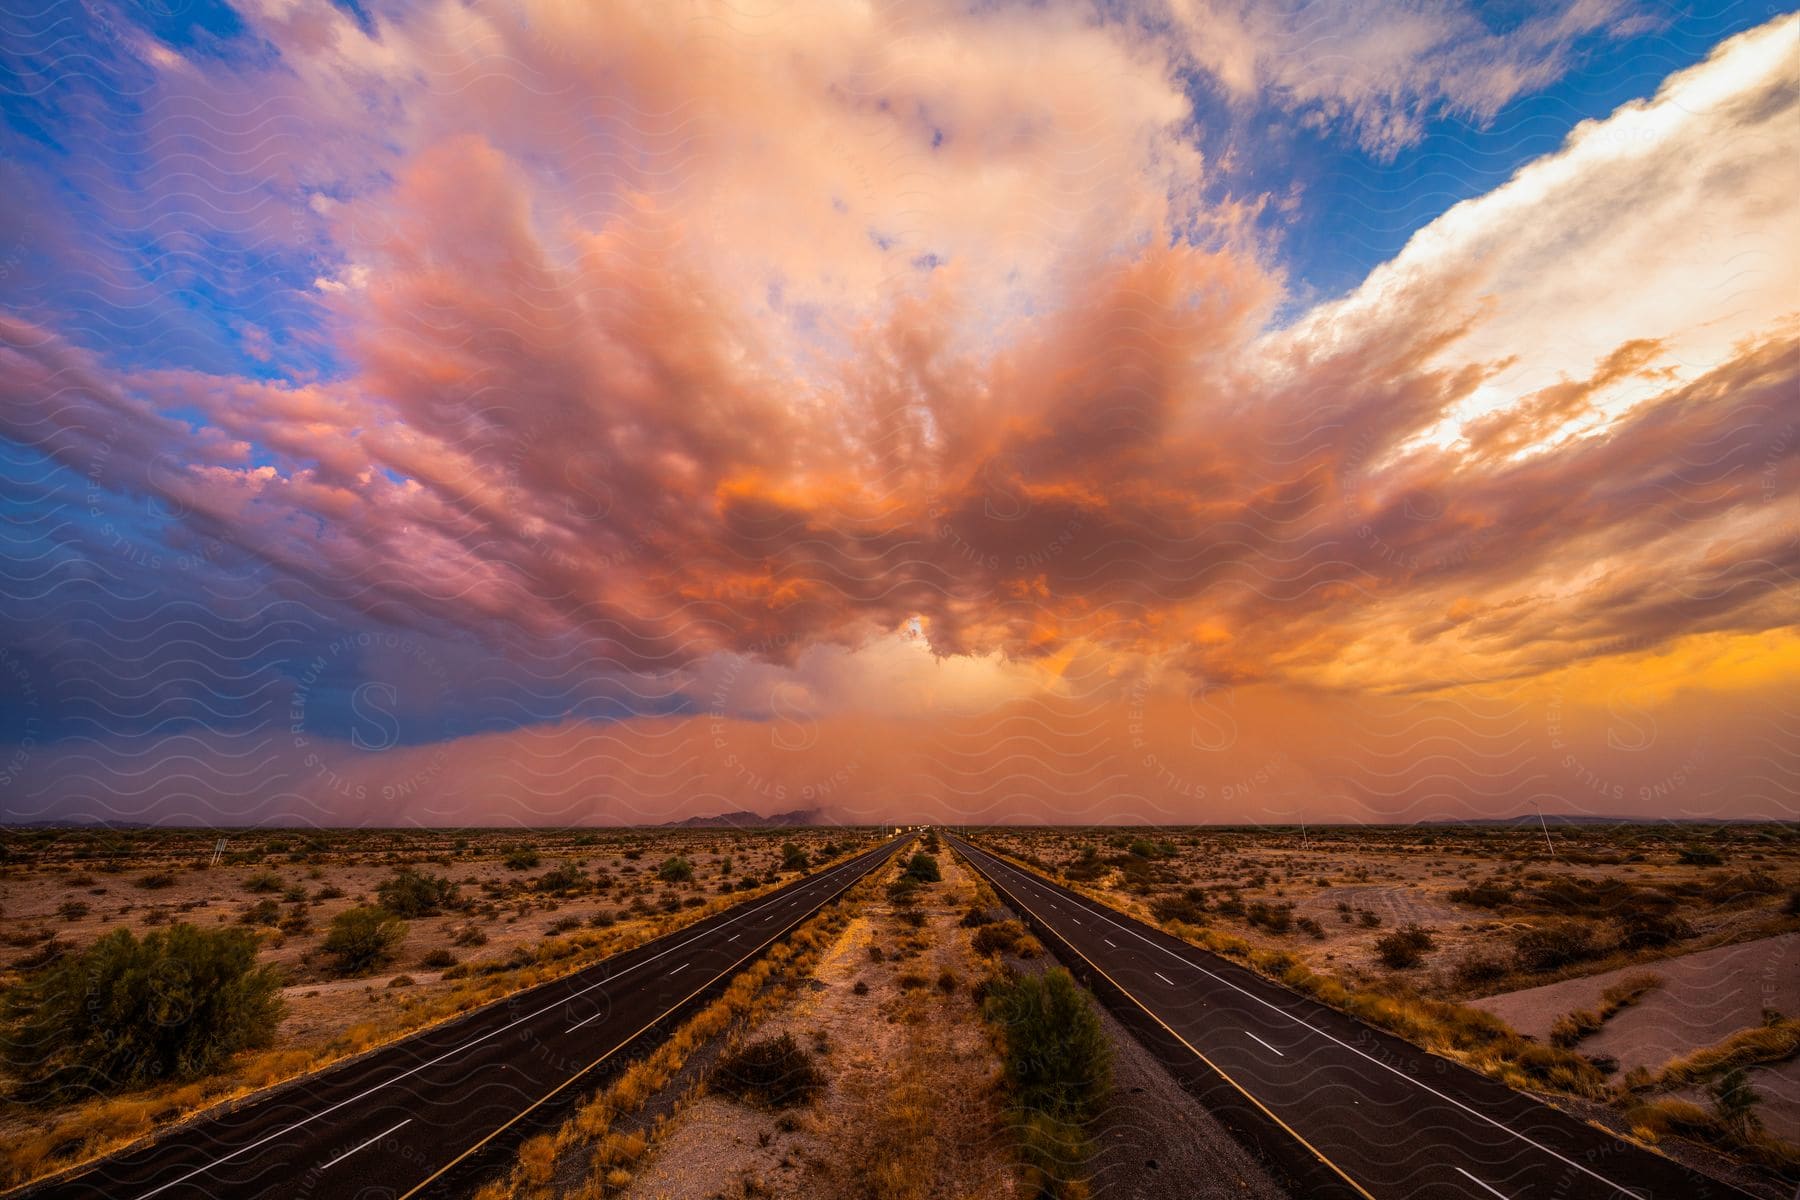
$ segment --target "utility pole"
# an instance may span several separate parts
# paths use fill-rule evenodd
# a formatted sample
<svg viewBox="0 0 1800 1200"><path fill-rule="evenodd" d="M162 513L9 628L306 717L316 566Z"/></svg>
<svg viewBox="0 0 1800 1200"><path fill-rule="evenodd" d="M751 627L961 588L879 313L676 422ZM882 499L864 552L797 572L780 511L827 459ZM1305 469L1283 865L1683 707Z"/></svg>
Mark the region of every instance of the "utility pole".
<svg viewBox="0 0 1800 1200"><path fill-rule="evenodd" d="M1532 803L1540 823L1540 828L1546 844L1547 851L1551 858L1555 859L1555 853L1540 806L1534 799Z"/></svg>

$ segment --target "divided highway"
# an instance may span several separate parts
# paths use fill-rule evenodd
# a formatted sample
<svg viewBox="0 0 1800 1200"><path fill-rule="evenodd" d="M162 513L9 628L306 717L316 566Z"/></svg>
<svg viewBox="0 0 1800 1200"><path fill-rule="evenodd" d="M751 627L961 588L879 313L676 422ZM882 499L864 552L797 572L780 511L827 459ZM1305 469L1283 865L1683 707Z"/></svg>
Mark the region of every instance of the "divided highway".
<svg viewBox="0 0 1800 1200"><path fill-rule="evenodd" d="M953 837L952 844L1214 1111L1297 1179L1305 1196L1497 1200L1712 1200L1746 1194L1633 1145L1456 1064L1411 1045Z"/></svg>
<svg viewBox="0 0 1800 1200"><path fill-rule="evenodd" d="M506 1145L545 1120L624 1049L698 1007L701 1000L772 943L889 859L910 839L903 837L652 942L273 1091L236 1109L177 1129L162 1138L95 1163L78 1174L17 1193L33 1200L185 1200L191 1198L309 1197L384 1200L456 1193L489 1146Z"/></svg>

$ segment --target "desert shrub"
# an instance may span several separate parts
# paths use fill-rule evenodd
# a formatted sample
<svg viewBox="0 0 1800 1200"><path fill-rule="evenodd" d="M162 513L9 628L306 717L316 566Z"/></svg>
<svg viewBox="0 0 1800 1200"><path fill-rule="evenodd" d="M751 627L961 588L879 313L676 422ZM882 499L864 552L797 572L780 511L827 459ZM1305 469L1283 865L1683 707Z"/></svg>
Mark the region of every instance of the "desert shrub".
<svg viewBox="0 0 1800 1200"><path fill-rule="evenodd" d="M906 971L897 976L896 982L901 991L911 991L926 987L930 981L926 976L916 971Z"/></svg>
<svg viewBox="0 0 1800 1200"><path fill-rule="evenodd" d="M541 864L541 855L528 847L508 847L503 853L503 865L512 870L533 870Z"/></svg>
<svg viewBox="0 0 1800 1200"><path fill-rule="evenodd" d="M827 1081L808 1052L788 1033L754 1041L721 1059L711 1081L713 1089L725 1095L777 1109L809 1103L825 1086Z"/></svg>
<svg viewBox="0 0 1800 1200"><path fill-rule="evenodd" d="M572 915L565 915L552 921L548 928L549 933L554 935L568 933L580 928L583 923L579 917Z"/></svg>
<svg viewBox="0 0 1800 1200"><path fill-rule="evenodd" d="M1391 969L1407 969L1417 966L1423 959L1424 955L1436 946L1431 932L1415 924L1387 934L1378 939L1375 944L1376 953L1383 965Z"/></svg>
<svg viewBox="0 0 1800 1200"><path fill-rule="evenodd" d="M1054 968L1042 974L992 977L983 984L982 1015L1001 1031L1004 1044L1003 1062L1023 1157L1038 1193L1073 1194L1092 1152L1085 1127L1097 1116L1111 1089L1111 1048L1094 1004L1064 969Z"/></svg>
<svg viewBox="0 0 1800 1200"><path fill-rule="evenodd" d="M282 917L278 903L271 898L264 898L249 906L241 913L239 919L242 924L254 926L276 926Z"/></svg>
<svg viewBox="0 0 1800 1200"><path fill-rule="evenodd" d="M1203 888L1191 887L1178 894L1160 896L1151 902L1150 908L1152 915L1160 922L1182 922L1199 926L1206 922L1205 910L1207 905L1207 894Z"/></svg>
<svg viewBox="0 0 1800 1200"><path fill-rule="evenodd" d="M1287 934L1292 926L1292 906L1279 904L1273 905L1261 902L1253 902L1248 906L1245 916L1249 924L1265 928L1276 934Z"/></svg>
<svg viewBox="0 0 1800 1200"><path fill-rule="evenodd" d="M86 902L71 899L63 902L59 905L57 911L65 920L74 921L86 917L91 911L91 906Z"/></svg>
<svg viewBox="0 0 1800 1200"><path fill-rule="evenodd" d="M1382 918L1372 910L1362 909L1357 914L1359 924L1366 928L1376 928L1382 924Z"/></svg>
<svg viewBox="0 0 1800 1200"><path fill-rule="evenodd" d="M1632 911L1621 919L1620 946L1631 950L1663 947L1692 936L1695 930L1687 921L1674 915L1656 912Z"/></svg>
<svg viewBox="0 0 1800 1200"><path fill-rule="evenodd" d="M1520 969L1531 972L1555 970L1596 956L1600 953L1591 926L1577 921L1558 921L1523 931L1514 938L1515 958Z"/></svg>
<svg viewBox="0 0 1800 1200"><path fill-rule="evenodd" d="M810 859L805 850L793 841L783 842L781 849L782 855L782 869L789 871L805 871L810 865Z"/></svg>
<svg viewBox="0 0 1800 1200"><path fill-rule="evenodd" d="M589 925L594 928L601 929L608 928L616 924L618 918L616 913L610 910L597 910L589 917Z"/></svg>
<svg viewBox="0 0 1800 1200"><path fill-rule="evenodd" d="M1724 859L1718 852L1706 847L1696 845L1682 848L1677 853L1678 862L1684 865L1707 866L1723 866Z"/></svg>
<svg viewBox="0 0 1800 1200"><path fill-rule="evenodd" d="M953 970L946 968L940 972L937 981L937 987L946 994L951 994L955 992L960 982L959 978Z"/></svg>
<svg viewBox="0 0 1800 1200"><path fill-rule="evenodd" d="M1007 920L982 926L976 930L971 940L972 946L976 953L983 955L991 955L1010 952L1016 948L1024 932L1022 925L1018 921Z"/></svg>
<svg viewBox="0 0 1800 1200"><path fill-rule="evenodd" d="M38 976L28 978L6 996L6 1026L0 1049L25 1098L50 1101L194 1077L212 1071L234 1052L269 1045L281 1014L280 979L273 968L256 965L255 939L241 930L206 930L183 923L138 939L128 930L114 930L80 953L66 955Z"/></svg>
<svg viewBox="0 0 1800 1200"><path fill-rule="evenodd" d="M692 881L694 875L692 864L686 857L674 856L663 861L657 869L657 878L664 882L679 883Z"/></svg>
<svg viewBox="0 0 1800 1200"><path fill-rule="evenodd" d="M285 885L278 875L270 871L263 871L249 877L244 882L245 890L254 893L272 893L282 891Z"/></svg>
<svg viewBox="0 0 1800 1200"><path fill-rule="evenodd" d="M311 897L315 903L344 898L345 893L342 888L332 885L325 885L316 890Z"/></svg>
<svg viewBox="0 0 1800 1200"><path fill-rule="evenodd" d="M533 886L538 892L564 894L580 891L588 885L589 881L580 864L572 861L563 861L533 880Z"/></svg>
<svg viewBox="0 0 1800 1200"><path fill-rule="evenodd" d="M974 928L993 923L999 919L991 910L977 906L970 909L959 921L959 926L965 928Z"/></svg>
<svg viewBox="0 0 1800 1200"><path fill-rule="evenodd" d="M1451 890L1446 896L1451 902L1471 907L1486 909L1495 909L1512 902L1514 897L1511 890L1490 881Z"/></svg>
<svg viewBox="0 0 1800 1200"><path fill-rule="evenodd" d="M340 974L351 976L368 973L392 961L399 946L406 936L406 927L402 919L380 907L362 906L347 910L334 918L321 948L336 959L336 968Z"/></svg>
<svg viewBox="0 0 1800 1200"><path fill-rule="evenodd" d="M72 948L73 944L60 938L51 937L38 943L35 949L16 960L13 965L14 969L25 972L35 971L59 961L65 957Z"/></svg>
<svg viewBox="0 0 1800 1200"><path fill-rule="evenodd" d="M1509 969L1508 964L1501 958L1478 951L1471 951L1456 963L1452 970L1455 981L1460 987L1475 988L1495 982L1505 977Z"/></svg>
<svg viewBox="0 0 1800 1200"><path fill-rule="evenodd" d="M1153 859L1172 858L1176 853L1176 848L1167 841L1138 838L1128 844L1127 851L1131 856L1141 859Z"/></svg>
<svg viewBox="0 0 1800 1200"><path fill-rule="evenodd" d="M1785 914L1791 916L1800 916L1800 887L1789 890L1783 909Z"/></svg>
<svg viewBox="0 0 1800 1200"><path fill-rule="evenodd" d="M859 979L854 984L852 990L857 996L864 996L868 994L870 990L869 986L866 981Z"/></svg>
<svg viewBox="0 0 1800 1200"><path fill-rule="evenodd" d="M1629 912L1666 910L1674 901L1660 893L1648 891L1615 877L1591 878L1561 875L1527 891L1523 901L1530 908L1566 916L1617 916Z"/></svg>
<svg viewBox="0 0 1800 1200"><path fill-rule="evenodd" d="M409 867L398 870L392 877L377 886L377 896L381 907L400 917L413 918L436 914L446 908L453 908L459 905L458 885L446 877L423 874Z"/></svg>
<svg viewBox="0 0 1800 1200"><path fill-rule="evenodd" d="M137 887L148 890L159 890L168 888L175 884L177 877L173 872L165 871L159 871L146 874L135 881Z"/></svg>
<svg viewBox="0 0 1800 1200"><path fill-rule="evenodd" d="M939 883L942 877L939 863L936 857L923 851L914 854L908 863L904 877L922 884Z"/></svg>
<svg viewBox="0 0 1800 1200"><path fill-rule="evenodd" d="M1322 940L1326 936L1323 928L1316 919L1309 917L1304 917L1296 920L1295 924L1301 930L1313 938Z"/></svg>
<svg viewBox="0 0 1800 1200"><path fill-rule="evenodd" d="M1021 974L990 987L983 1001L983 1015L1001 1030L1005 1044L1004 1065L1012 1099L1023 1109L1087 1119L1098 1112L1111 1088L1111 1048L1094 1004L1066 970L1056 967L1040 974Z"/></svg>

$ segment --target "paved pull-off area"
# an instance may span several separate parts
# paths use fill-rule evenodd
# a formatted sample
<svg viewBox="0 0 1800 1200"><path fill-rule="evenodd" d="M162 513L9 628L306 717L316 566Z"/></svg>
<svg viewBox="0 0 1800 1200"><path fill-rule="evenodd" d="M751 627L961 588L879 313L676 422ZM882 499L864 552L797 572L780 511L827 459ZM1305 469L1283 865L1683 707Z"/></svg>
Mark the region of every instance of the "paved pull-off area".
<svg viewBox="0 0 1800 1200"><path fill-rule="evenodd" d="M1501 1200L1715 1200L1745 1193L1625 1142L1513 1090L1280 986L1248 970L952 838L955 845L1008 903L1029 920L1210 1105L1296 1175L1304 1195L1374 1198Z"/></svg>
<svg viewBox="0 0 1800 1200"><path fill-rule="evenodd" d="M908 843L903 837L650 943L449 1021L95 1164L78 1174L18 1193L33 1200L186 1200L193 1197L357 1197L379 1200L454 1193L486 1148L515 1138L524 1126L648 1031L681 1014L783 934L808 918Z"/></svg>

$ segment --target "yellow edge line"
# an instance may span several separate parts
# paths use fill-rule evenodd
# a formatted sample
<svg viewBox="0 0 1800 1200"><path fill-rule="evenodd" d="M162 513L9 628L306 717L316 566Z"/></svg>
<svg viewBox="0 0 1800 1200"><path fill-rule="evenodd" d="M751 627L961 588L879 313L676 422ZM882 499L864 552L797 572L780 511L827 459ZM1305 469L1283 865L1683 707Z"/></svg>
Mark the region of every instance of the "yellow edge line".
<svg viewBox="0 0 1800 1200"><path fill-rule="evenodd" d="M638 1030L575 1073L503 1124L495 1129L397 1199L409 1200L456 1166L483 1148L494 1139L566 1088L584 1077L595 1068L675 1011L797 926L810 919L869 873L863 872L815 909L783 928L654 1018Z"/></svg>
<svg viewBox="0 0 1800 1200"><path fill-rule="evenodd" d="M1239 1083L1158 1016L1122 985L1084 954L1068 938L1058 938L1140 1009L1248 1100L1260 1111L1334 1172L1364 1200L1377 1200L1374 1196ZM990 874L988 881L1006 893L1009 899L1047 927L1048 923Z"/></svg>

